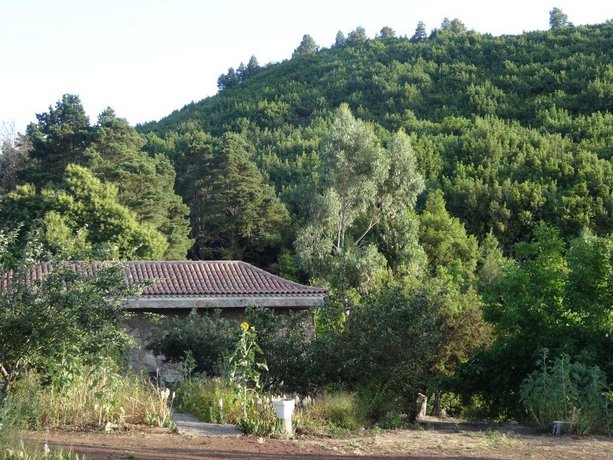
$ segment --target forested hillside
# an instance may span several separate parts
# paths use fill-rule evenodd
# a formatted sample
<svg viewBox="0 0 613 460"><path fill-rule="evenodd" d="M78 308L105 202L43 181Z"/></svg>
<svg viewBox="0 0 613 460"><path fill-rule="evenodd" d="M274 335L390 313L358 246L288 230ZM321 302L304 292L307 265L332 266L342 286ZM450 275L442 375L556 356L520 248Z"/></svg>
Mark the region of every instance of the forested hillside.
<svg viewBox="0 0 613 460"><path fill-rule="evenodd" d="M563 26L544 32L533 32L515 36L494 37L467 31L458 20L446 22L428 38L418 30L413 38L397 38L387 29L377 39L368 39L359 28L327 50L301 44L292 59L260 69L253 61L228 85L228 75L220 76L220 94L188 106L160 121L140 127L141 132L154 133L167 141L163 147L150 134L149 147L153 152L161 150L174 160L180 178L185 176L185 140L202 130L214 139L232 131L243 139L245 149L294 216L303 217L301 184L315 173L319 164L318 145L329 124L330 112L346 102L356 117L370 123L383 144L400 128L410 135L419 170L428 184L425 196L435 189L443 190L449 213L461 218L468 231L482 239L490 230L507 249L515 242L530 239L535 224L542 220L558 227L569 238L587 226L600 234L611 229L612 202L611 198L613 135L613 119L610 111L613 98L613 23L582 27Z"/></svg>
<svg viewBox="0 0 613 460"><path fill-rule="evenodd" d="M552 19L551 30L496 37L468 31L458 19L445 21L428 36L421 22L412 37L400 37L387 26L373 39L359 27L346 35L339 31L332 47L322 49L306 34L289 60L260 67L255 57L219 77L219 94L191 104L161 120L133 128L109 108L91 125L77 96L67 95L29 126L25 134L5 142L0 159L0 235L7 249L0 256L6 265L34 238L49 252L64 258L155 259L242 259L295 280L323 285L330 289L329 302L317 312L317 342L286 347L302 351L299 377L279 374L271 366L271 379L311 388L334 384L392 395L407 405L418 391L436 391L439 405L442 389L462 395L464 406L499 416L520 415L520 387L542 356L557 358L567 355L613 378L613 308L613 22L577 27Z"/></svg>

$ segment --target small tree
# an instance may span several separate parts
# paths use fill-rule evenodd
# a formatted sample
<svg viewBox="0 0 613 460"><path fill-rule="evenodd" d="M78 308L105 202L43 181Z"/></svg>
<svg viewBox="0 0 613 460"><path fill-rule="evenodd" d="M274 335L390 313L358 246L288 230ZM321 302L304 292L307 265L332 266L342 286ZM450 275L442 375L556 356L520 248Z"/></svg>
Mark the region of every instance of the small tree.
<svg viewBox="0 0 613 460"><path fill-rule="evenodd" d="M427 35L425 23L423 21L419 21L416 28L415 32L413 35L410 40L413 42L416 42L424 40L427 38Z"/></svg>
<svg viewBox="0 0 613 460"><path fill-rule="evenodd" d="M336 35L335 38L335 46L342 46L346 44L346 38L343 32L339 30Z"/></svg>
<svg viewBox="0 0 613 460"><path fill-rule="evenodd" d="M392 28L388 26L384 26L381 30L379 35L381 39L387 39L394 38L396 37L396 33Z"/></svg>
<svg viewBox="0 0 613 460"><path fill-rule="evenodd" d="M355 30L351 31L348 35L346 41L347 44L355 44L364 43L368 39L365 28L361 26L357 26Z"/></svg>
<svg viewBox="0 0 613 460"><path fill-rule="evenodd" d="M554 29L571 24L568 22L568 17L560 8L554 7L549 13L549 23L550 29Z"/></svg>
<svg viewBox="0 0 613 460"><path fill-rule="evenodd" d="M416 169L415 159L407 135L400 131L394 135L385 149L381 146L371 126L353 117L348 106L343 104L336 112L328 133L321 141L320 152L321 165L319 194L315 200L309 222L299 231L296 243L297 251L304 268L316 277L323 278L335 287L343 289L360 286L364 288L373 277L374 273L385 266L385 261L375 245L369 241L369 237L382 221L398 219L402 212L413 207L417 197L423 188L423 179ZM333 280L343 281L340 285Z"/></svg>
<svg viewBox="0 0 613 460"><path fill-rule="evenodd" d="M299 46L293 51L292 57L295 57L303 55L314 54L318 50L318 46L314 39L309 35L305 34Z"/></svg>
<svg viewBox="0 0 613 460"><path fill-rule="evenodd" d="M548 429L554 420L563 420L571 423L571 430L583 435L592 432L610 432L613 416L608 405L607 395L608 387L604 373L596 366L590 367L578 362L572 363L567 355L563 355L549 363L546 350L540 362L541 367L530 374L523 380L520 390L521 400L530 415L541 429Z"/></svg>

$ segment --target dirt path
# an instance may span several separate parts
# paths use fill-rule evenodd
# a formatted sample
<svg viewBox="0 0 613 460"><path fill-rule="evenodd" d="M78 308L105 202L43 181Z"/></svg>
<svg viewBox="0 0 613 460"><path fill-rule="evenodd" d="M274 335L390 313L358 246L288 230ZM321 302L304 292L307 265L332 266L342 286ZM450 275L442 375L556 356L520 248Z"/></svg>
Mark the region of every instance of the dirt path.
<svg viewBox="0 0 613 460"><path fill-rule="evenodd" d="M181 435L200 436L233 436L235 437L243 435L234 425L206 423L201 421L197 418L189 414L176 412L172 415L177 427L177 433Z"/></svg>
<svg viewBox="0 0 613 460"><path fill-rule="evenodd" d="M52 431L49 436L50 446L61 446L85 455L87 459L144 459L148 460L175 459L185 460L230 458L239 459L270 459L278 460L286 458L311 459L368 458L372 459L435 458L509 459L513 460L526 459L580 459L613 460L613 439L604 437L555 436L534 433L531 429L518 426L476 426L454 423L438 423L434 420L418 429L375 432L360 432L341 438L299 437L293 440L265 439L250 437L226 437L134 431L125 433L109 433ZM41 447L44 441L45 433L31 433L26 436Z"/></svg>

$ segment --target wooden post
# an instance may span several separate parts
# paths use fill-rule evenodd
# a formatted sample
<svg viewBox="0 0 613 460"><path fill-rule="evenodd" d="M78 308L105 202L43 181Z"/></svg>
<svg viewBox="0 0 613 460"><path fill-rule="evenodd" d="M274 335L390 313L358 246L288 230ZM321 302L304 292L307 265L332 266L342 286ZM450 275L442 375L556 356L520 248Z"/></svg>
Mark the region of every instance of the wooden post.
<svg viewBox="0 0 613 460"><path fill-rule="evenodd" d="M417 401L419 406L418 417L416 418L419 418L425 416L427 411L427 400L428 400L427 396L421 393L418 393L418 396Z"/></svg>

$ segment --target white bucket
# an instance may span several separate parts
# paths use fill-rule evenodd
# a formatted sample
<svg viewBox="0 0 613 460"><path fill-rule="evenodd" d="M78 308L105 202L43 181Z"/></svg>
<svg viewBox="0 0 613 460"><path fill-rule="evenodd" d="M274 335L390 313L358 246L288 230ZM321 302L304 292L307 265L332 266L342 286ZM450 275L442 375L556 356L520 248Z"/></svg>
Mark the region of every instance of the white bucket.
<svg viewBox="0 0 613 460"><path fill-rule="evenodd" d="M277 418L283 420L291 420L292 416L295 406L295 401L292 399L283 399L281 400L273 400L273 406L275 410Z"/></svg>
<svg viewBox="0 0 613 460"><path fill-rule="evenodd" d="M274 400L272 401L276 414L277 418L281 421L282 429L284 434L291 437L293 432L292 425L292 416L294 409L295 405L295 401L292 399L284 399L280 400Z"/></svg>

